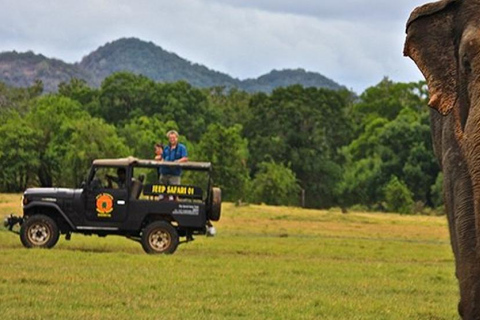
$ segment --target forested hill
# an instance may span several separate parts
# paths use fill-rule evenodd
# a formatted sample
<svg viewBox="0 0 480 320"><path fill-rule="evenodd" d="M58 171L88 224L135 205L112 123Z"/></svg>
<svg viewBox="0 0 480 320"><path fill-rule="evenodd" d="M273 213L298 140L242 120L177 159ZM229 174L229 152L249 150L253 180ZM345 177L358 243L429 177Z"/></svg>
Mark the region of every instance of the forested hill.
<svg viewBox="0 0 480 320"><path fill-rule="evenodd" d="M0 81L12 86L19 87L26 87L32 85L37 79L43 81L44 90L48 92L56 91L59 83L64 82L68 82L73 78L84 79L89 83L93 83L93 79L90 73L83 70L74 65L66 63L60 60L48 58L40 54L35 54L32 52L21 53L13 52L0 53Z"/></svg>
<svg viewBox="0 0 480 320"><path fill-rule="evenodd" d="M267 74L255 79L249 79L242 81L241 88L248 92L270 92L279 87L286 87L295 84L300 84L304 87L310 87L325 88L335 90L342 88L340 85L333 81L318 73L312 72L308 72L302 69L297 69L293 70L284 70L280 71L274 70Z"/></svg>
<svg viewBox="0 0 480 320"><path fill-rule="evenodd" d="M223 85L230 87L239 85L239 80L233 78L228 75L208 69L204 66L192 63L180 57L174 53L167 52L160 47L151 42L146 42L133 38L128 39L121 39L107 44L99 48L82 59L78 66L82 69L92 73L96 82L95 85L99 85L105 78L113 73L121 71L128 71L137 74L141 74L153 80L160 82L175 82L181 80L185 80L195 87L210 87Z"/></svg>
<svg viewBox="0 0 480 320"><path fill-rule="evenodd" d="M212 70L204 66L186 60L173 53L167 51L151 42L147 42L134 38L126 38L107 43L83 58L79 63L69 64L60 60L47 58L41 54L37 55L31 52L25 53L8 52L0 54L0 81L4 82L11 86L24 87L33 83L35 79L43 80L45 91L51 92L56 91L59 83L75 78L86 80L88 84L98 87L107 76L119 71L127 71L143 75L158 82L173 82L184 80L196 87L203 87L224 86L228 88L235 87L250 92L271 92L274 88L298 84L308 87L327 88L336 90L344 87L318 73L310 72L301 69L274 71L255 79L239 80L227 74Z"/></svg>

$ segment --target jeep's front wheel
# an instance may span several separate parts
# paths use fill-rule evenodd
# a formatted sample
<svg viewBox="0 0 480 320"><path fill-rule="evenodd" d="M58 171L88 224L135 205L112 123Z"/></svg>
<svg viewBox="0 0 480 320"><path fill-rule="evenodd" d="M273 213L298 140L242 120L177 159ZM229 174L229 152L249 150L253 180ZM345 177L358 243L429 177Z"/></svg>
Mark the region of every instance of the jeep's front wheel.
<svg viewBox="0 0 480 320"><path fill-rule="evenodd" d="M141 240L142 246L146 253L153 254L171 254L175 252L179 243L179 238L177 230L169 223L164 221L155 221L146 226L147 227L143 230Z"/></svg>
<svg viewBox="0 0 480 320"><path fill-rule="evenodd" d="M47 216L43 215L35 215L28 218L22 225L20 231L20 238L23 245L28 248L52 248L57 242L59 238L59 230L56 222L51 218Z"/></svg>

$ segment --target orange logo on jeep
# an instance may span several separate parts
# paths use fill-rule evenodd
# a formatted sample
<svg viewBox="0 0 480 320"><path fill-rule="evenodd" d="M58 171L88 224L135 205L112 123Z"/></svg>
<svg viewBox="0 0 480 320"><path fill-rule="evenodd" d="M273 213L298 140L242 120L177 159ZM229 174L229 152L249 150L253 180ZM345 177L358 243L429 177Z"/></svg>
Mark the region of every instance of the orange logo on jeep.
<svg viewBox="0 0 480 320"><path fill-rule="evenodd" d="M112 215L110 214L113 210L113 198L110 194L104 193L102 193L96 196L96 210L98 214L98 216L106 217L110 217Z"/></svg>

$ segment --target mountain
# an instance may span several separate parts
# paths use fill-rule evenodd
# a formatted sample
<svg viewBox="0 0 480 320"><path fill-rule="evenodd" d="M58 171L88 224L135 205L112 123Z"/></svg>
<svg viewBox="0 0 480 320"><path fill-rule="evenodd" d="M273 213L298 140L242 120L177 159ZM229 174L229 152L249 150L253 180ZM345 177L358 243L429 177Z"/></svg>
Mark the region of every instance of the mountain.
<svg viewBox="0 0 480 320"><path fill-rule="evenodd" d="M157 46L151 42L145 42L135 38L117 40L107 44L99 48L82 59L78 66L82 69L93 74L97 85L99 85L103 79L114 72L123 71L128 71L137 74L142 74L156 81L165 82L173 82L184 80L197 87L208 87L224 85L228 87L234 86L238 86L239 81L225 74L211 70L201 65L192 63L184 59L173 53L168 52Z"/></svg>
<svg viewBox="0 0 480 320"><path fill-rule="evenodd" d="M305 87L320 87L335 90L342 88L344 88L332 80L318 73L308 72L303 69L288 69L279 71L275 70L256 79L249 79L242 81L241 86L242 89L248 92L269 92L278 87L284 87L296 84L299 84Z"/></svg>
<svg viewBox="0 0 480 320"><path fill-rule="evenodd" d="M32 85L36 79L42 80L45 92L51 92L56 91L60 82L65 81L69 81L73 78L78 78L86 80L89 84L94 82L90 73L75 66L56 59L51 59L41 55L34 54L33 52L20 53L14 52L8 52L0 53L0 81L12 86L20 87L24 87Z"/></svg>
<svg viewBox="0 0 480 320"><path fill-rule="evenodd" d="M155 81L162 82L172 82L184 80L196 87L204 87L223 86L227 88L235 87L250 92L269 92L278 87L299 84L308 87L322 87L337 90L344 87L318 73L308 72L302 69L273 71L256 79L239 80L227 74L212 70L202 65L193 63L165 50L151 42L147 42L134 38L123 38L103 45L83 58L79 63L70 64L30 52L25 53L7 52L0 54L0 80L12 86L27 86L32 84L35 79L43 80L45 91L49 92L56 91L59 83L63 81L68 81L72 78L78 78L86 80L90 85L98 87L106 77L115 72L124 71L145 75Z"/></svg>

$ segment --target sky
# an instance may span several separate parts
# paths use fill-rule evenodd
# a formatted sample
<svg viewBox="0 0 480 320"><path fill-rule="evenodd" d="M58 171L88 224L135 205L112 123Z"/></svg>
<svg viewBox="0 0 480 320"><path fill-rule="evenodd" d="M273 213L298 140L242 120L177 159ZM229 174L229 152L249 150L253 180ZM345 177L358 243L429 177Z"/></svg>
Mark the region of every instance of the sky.
<svg viewBox="0 0 480 320"><path fill-rule="evenodd" d="M398 82L420 81L423 77L410 59L403 56L403 45L405 38L405 25L410 13L415 7L431 1L419 0L339 0L160 0L0 0L0 51L31 51L72 63L80 61L83 57L104 44L125 37L134 37L151 42L192 62L201 64L240 79L255 78L274 69L302 68L308 71L317 72L360 94L368 87L376 85L385 77Z"/></svg>

